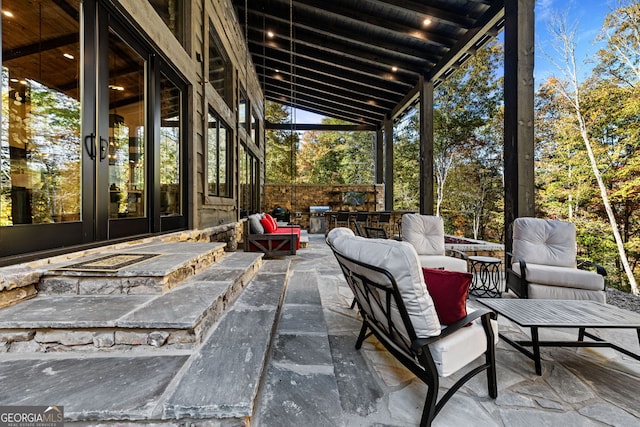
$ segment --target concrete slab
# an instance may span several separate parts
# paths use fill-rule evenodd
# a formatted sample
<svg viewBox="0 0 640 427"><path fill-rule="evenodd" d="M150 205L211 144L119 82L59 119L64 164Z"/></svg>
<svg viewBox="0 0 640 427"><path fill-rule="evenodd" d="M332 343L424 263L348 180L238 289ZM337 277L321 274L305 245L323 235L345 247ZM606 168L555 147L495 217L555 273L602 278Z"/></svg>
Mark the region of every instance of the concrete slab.
<svg viewBox="0 0 640 427"><path fill-rule="evenodd" d="M65 420L140 420L150 417L154 408L170 382L187 360L189 356L146 356L141 357L78 358L21 360L0 361L0 381L2 388L0 395L0 405L63 405L65 410Z"/></svg>

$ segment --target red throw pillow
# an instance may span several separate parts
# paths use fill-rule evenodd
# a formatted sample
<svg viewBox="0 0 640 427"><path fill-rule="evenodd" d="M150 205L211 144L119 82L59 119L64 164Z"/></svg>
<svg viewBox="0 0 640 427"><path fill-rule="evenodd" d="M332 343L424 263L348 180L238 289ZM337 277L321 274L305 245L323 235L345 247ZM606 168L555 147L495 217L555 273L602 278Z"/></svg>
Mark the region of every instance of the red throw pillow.
<svg viewBox="0 0 640 427"><path fill-rule="evenodd" d="M277 222L270 214L266 213L265 216L268 219L272 222L274 229L274 231L278 229L278 225Z"/></svg>
<svg viewBox="0 0 640 427"><path fill-rule="evenodd" d="M276 227L274 225L273 221L271 220L265 214L265 217L261 218L260 221L264 229L265 233L273 233L276 231Z"/></svg>
<svg viewBox="0 0 640 427"><path fill-rule="evenodd" d="M431 296L434 303L437 314L441 323L447 325L454 323L467 315L466 304L469 288L473 275L469 273L435 269L423 268L423 273L428 291Z"/></svg>

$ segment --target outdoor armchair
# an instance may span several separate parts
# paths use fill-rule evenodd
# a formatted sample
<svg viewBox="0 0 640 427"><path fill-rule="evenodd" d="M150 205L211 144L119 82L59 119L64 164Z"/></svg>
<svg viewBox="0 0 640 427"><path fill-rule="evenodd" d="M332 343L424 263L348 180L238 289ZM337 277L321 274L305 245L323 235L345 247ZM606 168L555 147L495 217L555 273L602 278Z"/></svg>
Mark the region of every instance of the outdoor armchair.
<svg viewBox="0 0 640 427"><path fill-rule="evenodd" d="M603 267L586 261L577 261L576 229L573 223L561 221L532 218L517 218L512 225L513 247L511 253L507 253L506 282L507 289L512 291L521 298L553 299L564 300L592 300L604 303L606 298L604 277L607 273ZM596 272L581 269L594 266Z"/></svg>
<svg viewBox="0 0 640 427"><path fill-rule="evenodd" d="M456 271L467 272L467 256L463 252L445 249L444 223L441 217L428 215L410 214L404 214L402 217L402 240L411 243L418 254L422 267L435 268Z"/></svg>
<svg viewBox="0 0 640 427"><path fill-rule="evenodd" d="M436 294L431 292L414 248L409 243L387 239L371 239L355 236L352 230L345 228L336 228L328 233L327 242L334 254L355 297L363 324L355 348L360 349L365 339L371 335L375 336L395 358L427 385L428 389L420 426L431 426L433 419L459 388L476 375L486 372L487 394L493 398L497 397L495 346L498 339L496 313L487 309L465 310L448 324L441 324L442 313L437 311ZM448 390L438 399L440 378L456 374L447 386ZM466 295L463 295L461 304L466 307ZM465 273L446 272L450 274L469 275ZM443 298L452 298L448 293Z"/></svg>

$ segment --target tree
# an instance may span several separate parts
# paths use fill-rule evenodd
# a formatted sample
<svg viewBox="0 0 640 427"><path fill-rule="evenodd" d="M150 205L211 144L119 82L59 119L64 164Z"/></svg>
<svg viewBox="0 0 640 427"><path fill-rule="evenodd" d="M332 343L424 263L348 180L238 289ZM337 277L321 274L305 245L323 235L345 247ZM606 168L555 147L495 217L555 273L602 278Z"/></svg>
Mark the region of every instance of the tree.
<svg viewBox="0 0 640 427"><path fill-rule="evenodd" d="M440 215L440 209L443 201L447 177L457 158L473 153L481 144L477 132L486 125L495 114L502 102L502 78L495 72L502 62L502 46L494 42L486 46L437 87L434 92L434 166L436 186L436 215Z"/></svg>
<svg viewBox="0 0 640 427"><path fill-rule="evenodd" d="M297 174L295 168L299 141L299 137L298 133L290 131L274 130L268 130L265 132L266 146L266 154L265 165L266 183L276 184L289 183L295 179ZM291 123L291 118L289 112L285 106L274 102L266 101L265 106L265 117L267 122L280 124L285 123Z"/></svg>
<svg viewBox="0 0 640 427"><path fill-rule="evenodd" d="M612 230L622 264L626 273L632 292L637 295L638 289L636 281L628 261L624 245L610 201L608 193L592 147L591 139L583 110L582 103L581 85L578 78L577 66L575 58L575 28L569 28L564 19L555 19L551 28L557 42L556 49L560 56L561 63L556 63L568 81L557 80L556 89L567 101L575 113L576 124L588 155L589 161L600 191L600 195Z"/></svg>

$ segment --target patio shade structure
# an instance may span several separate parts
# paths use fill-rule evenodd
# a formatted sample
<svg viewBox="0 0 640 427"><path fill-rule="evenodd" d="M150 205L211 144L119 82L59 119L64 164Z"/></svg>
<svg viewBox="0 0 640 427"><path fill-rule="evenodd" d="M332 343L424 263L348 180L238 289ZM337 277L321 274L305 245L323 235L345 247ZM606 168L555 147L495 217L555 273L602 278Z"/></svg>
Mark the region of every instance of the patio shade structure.
<svg viewBox="0 0 640 427"><path fill-rule="evenodd" d="M503 29L505 33L505 175L509 182L505 189L505 223L510 223L515 217L533 214L533 20L534 0L455 0L233 0L265 98L275 102L353 123L352 129L377 131L379 143L383 138L388 148L392 147L392 121L408 103L421 99L421 211L428 214L433 207L433 132L432 128L433 90L437 85ZM378 167L376 182L392 182L392 158L386 157L384 175ZM295 129L323 129L320 125L313 126L294 124ZM382 143L377 148L378 163L382 163ZM267 122L266 128L280 128Z"/></svg>

